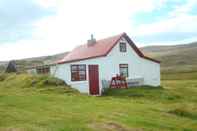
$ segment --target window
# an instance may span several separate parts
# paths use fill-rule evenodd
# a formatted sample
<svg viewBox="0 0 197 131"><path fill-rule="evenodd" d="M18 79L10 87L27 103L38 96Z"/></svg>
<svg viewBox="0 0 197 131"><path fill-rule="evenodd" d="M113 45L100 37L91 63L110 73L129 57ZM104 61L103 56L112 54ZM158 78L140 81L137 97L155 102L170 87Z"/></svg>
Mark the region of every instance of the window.
<svg viewBox="0 0 197 131"><path fill-rule="evenodd" d="M49 74L50 70L50 68L48 67L40 67L36 69L37 73L40 74Z"/></svg>
<svg viewBox="0 0 197 131"><path fill-rule="evenodd" d="M128 77L128 64L120 64L119 67L120 75L126 77Z"/></svg>
<svg viewBox="0 0 197 131"><path fill-rule="evenodd" d="M86 65L71 65L71 80L74 81L82 81L86 80Z"/></svg>
<svg viewBox="0 0 197 131"><path fill-rule="evenodd" d="M120 52L126 52L127 48L126 50L126 43L122 42L120 44Z"/></svg>

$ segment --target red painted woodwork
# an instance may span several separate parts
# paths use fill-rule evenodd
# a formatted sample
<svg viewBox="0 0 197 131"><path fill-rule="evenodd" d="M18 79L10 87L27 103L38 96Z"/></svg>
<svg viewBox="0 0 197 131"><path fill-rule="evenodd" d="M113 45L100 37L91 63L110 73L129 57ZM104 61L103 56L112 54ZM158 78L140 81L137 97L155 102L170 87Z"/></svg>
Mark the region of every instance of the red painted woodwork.
<svg viewBox="0 0 197 131"><path fill-rule="evenodd" d="M89 70L89 91L91 95L99 95L99 70L98 72L99 68L98 70L98 65L90 65L88 66Z"/></svg>
<svg viewBox="0 0 197 131"><path fill-rule="evenodd" d="M71 81L85 81L86 79L86 65L85 64L81 64L79 65L71 65Z"/></svg>
<svg viewBox="0 0 197 131"><path fill-rule="evenodd" d="M110 88L128 88L127 81L126 83L126 78L122 76L117 75L116 77L112 77L111 83L110 84Z"/></svg>

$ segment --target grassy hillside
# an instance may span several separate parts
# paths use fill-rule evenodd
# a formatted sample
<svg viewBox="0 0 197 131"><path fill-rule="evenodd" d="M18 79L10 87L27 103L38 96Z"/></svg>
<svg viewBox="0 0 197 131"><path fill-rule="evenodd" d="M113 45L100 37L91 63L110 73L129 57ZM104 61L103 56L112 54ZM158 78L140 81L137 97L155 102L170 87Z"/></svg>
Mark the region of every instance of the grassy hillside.
<svg viewBox="0 0 197 131"><path fill-rule="evenodd" d="M0 66L0 73L4 71L5 70L5 66L1 65Z"/></svg>
<svg viewBox="0 0 197 131"><path fill-rule="evenodd" d="M88 131L133 131L141 131L145 130L152 131L164 131L171 130L188 131L197 130L197 80L166 80L162 82L163 88L153 88L149 87L139 88L134 88L126 90L109 90L101 97L88 96L80 94L76 91L66 86L62 81L46 76L16 75L0 76L0 131L8 131L12 130L17 131L24 131L28 130L35 131Z"/></svg>
<svg viewBox="0 0 197 131"><path fill-rule="evenodd" d="M37 66L45 64L50 64L55 62L61 59L69 53L67 52L63 53L57 54L56 55L46 56L39 57L29 58L18 60L16 60L17 67L19 71L23 71L26 69L24 68L30 67ZM0 73L4 71L7 65L8 61L3 61L5 62L0 62Z"/></svg>
<svg viewBox="0 0 197 131"><path fill-rule="evenodd" d="M197 72L197 54L196 56L197 50L197 42L194 42L194 43L182 45L168 46L150 46L142 48L140 49L147 55L159 60L162 61L161 65L163 73L164 72L173 72L192 71L196 70Z"/></svg>
<svg viewBox="0 0 197 131"><path fill-rule="evenodd" d="M5 61L0 61L0 73L4 71L7 64L7 62Z"/></svg>

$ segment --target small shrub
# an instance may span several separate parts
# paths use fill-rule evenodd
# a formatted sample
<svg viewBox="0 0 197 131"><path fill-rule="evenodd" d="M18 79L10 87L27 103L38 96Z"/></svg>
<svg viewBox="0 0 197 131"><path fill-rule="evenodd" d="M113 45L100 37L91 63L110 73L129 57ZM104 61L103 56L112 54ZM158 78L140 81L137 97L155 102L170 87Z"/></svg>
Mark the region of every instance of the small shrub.
<svg viewBox="0 0 197 131"><path fill-rule="evenodd" d="M182 108L177 108L173 110L168 111L170 112L168 113L174 114L178 116L184 117L189 115L191 114Z"/></svg>
<svg viewBox="0 0 197 131"><path fill-rule="evenodd" d="M184 128L183 131L193 131L193 129L190 129Z"/></svg>
<svg viewBox="0 0 197 131"><path fill-rule="evenodd" d="M107 94L108 93L110 88L102 88L102 94Z"/></svg>
<svg viewBox="0 0 197 131"><path fill-rule="evenodd" d="M193 113L183 108L178 108L168 111L168 113L176 115L176 116L185 117L192 119L197 119L197 115L193 114Z"/></svg>
<svg viewBox="0 0 197 131"><path fill-rule="evenodd" d="M47 79L43 81L43 84L46 85L53 85L57 86L66 85L66 83L62 80L52 77L48 77Z"/></svg>
<svg viewBox="0 0 197 131"><path fill-rule="evenodd" d="M54 77L47 75L19 75L20 78L19 79L23 81L22 86L23 87L40 87L55 86L66 86L66 83L64 81Z"/></svg>
<svg viewBox="0 0 197 131"><path fill-rule="evenodd" d="M181 98L181 96L177 95L175 95L169 92L164 92L166 93L163 92L160 96L161 99L166 100L173 101L171 100L176 100Z"/></svg>
<svg viewBox="0 0 197 131"><path fill-rule="evenodd" d="M57 78L56 78L49 76L40 76L43 78L40 78L40 79L39 85L46 86L65 86L66 84L64 81Z"/></svg>
<svg viewBox="0 0 197 131"><path fill-rule="evenodd" d="M6 81L7 75L5 74L1 74L0 77L0 82L4 81L5 79Z"/></svg>

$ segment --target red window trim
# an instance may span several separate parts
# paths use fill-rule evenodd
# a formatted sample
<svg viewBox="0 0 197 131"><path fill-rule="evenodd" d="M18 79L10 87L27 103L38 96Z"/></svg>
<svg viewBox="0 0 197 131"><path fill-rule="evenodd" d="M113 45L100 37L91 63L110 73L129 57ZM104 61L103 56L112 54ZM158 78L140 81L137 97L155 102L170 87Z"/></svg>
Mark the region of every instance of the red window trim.
<svg viewBox="0 0 197 131"><path fill-rule="evenodd" d="M73 64L75 65L71 65L70 68L71 74L71 81L86 81L87 80L86 77L86 64ZM76 77L79 79L73 80L72 78L73 78L72 74L73 76L72 72L73 73L72 67L74 66L77 66L77 71L76 69L77 73L78 76ZM85 71L85 78L84 79L80 79L79 72L79 71ZM85 66L85 70L80 70L79 67L80 66Z"/></svg>
<svg viewBox="0 0 197 131"><path fill-rule="evenodd" d="M120 72L120 68L127 68L127 77L129 77L129 68L128 64L119 64L119 74ZM121 66L125 66L126 67L121 67ZM120 73L120 75L121 75L121 74Z"/></svg>
<svg viewBox="0 0 197 131"><path fill-rule="evenodd" d="M119 44L120 52L127 52L127 44L124 42L120 42ZM122 50L121 44L123 44L125 46L125 50Z"/></svg>

